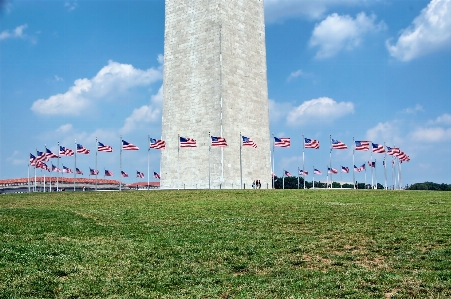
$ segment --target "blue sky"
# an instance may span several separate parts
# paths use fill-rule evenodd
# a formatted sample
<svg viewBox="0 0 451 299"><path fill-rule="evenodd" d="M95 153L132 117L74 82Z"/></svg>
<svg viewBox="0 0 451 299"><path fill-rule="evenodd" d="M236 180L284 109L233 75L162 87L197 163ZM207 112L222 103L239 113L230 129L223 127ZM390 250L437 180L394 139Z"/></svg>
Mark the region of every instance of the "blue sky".
<svg viewBox="0 0 451 299"><path fill-rule="evenodd" d="M275 173L281 175L284 168L294 174L302 167L302 135L320 141L320 150L305 149L305 169L311 172L314 166L326 173L330 157L330 135L348 145L349 150L332 151L332 166L339 169L343 165L352 168L354 140L367 140L399 147L410 156L411 162L402 164L402 184L429 181L451 184L451 0L418 0L400 1L378 0L266 0L266 38L271 130L276 137L290 137L293 143L289 149L275 148ZM57 153L57 144L73 149L75 140L92 151L89 156L77 155L77 167L86 172L95 166L96 139L113 147L113 153L98 153L98 170L113 170L115 179L119 179L119 159L120 137L140 147L139 151L123 151L122 167L131 177L122 180L127 183L135 182L136 169L147 174L147 136L161 137L162 65L164 50L164 0L87 1L15 1L4 2L0 17L0 179L26 177L29 152L42 151L45 146ZM374 154L378 182L384 182L382 162L384 155ZM159 152L153 149L150 153L150 171L159 171ZM359 151L354 154L357 167L370 159L371 153ZM74 167L73 157L62 157L60 166ZM343 180L352 181L351 174L343 174ZM363 182L364 174L356 174L356 180ZM315 176L315 180L327 180L324 176ZM391 170L387 179L391 182Z"/></svg>

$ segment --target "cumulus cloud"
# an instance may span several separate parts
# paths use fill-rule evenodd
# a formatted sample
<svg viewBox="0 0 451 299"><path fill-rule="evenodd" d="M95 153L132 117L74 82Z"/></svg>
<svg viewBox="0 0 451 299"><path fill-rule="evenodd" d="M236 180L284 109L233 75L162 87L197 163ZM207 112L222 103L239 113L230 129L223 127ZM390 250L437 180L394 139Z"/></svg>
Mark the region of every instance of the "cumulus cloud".
<svg viewBox="0 0 451 299"><path fill-rule="evenodd" d="M72 11L78 7L78 3L75 1L71 3L72 2L66 1L64 5L67 9L68 11Z"/></svg>
<svg viewBox="0 0 451 299"><path fill-rule="evenodd" d="M345 15L339 15L335 13L330 15L320 23L316 24L309 42L310 47L319 47L318 51L316 54L316 58L321 59L328 58L333 56L342 50L351 50L359 46L362 42L364 37L367 33L380 31L386 28L386 24L382 21L376 25L376 16L374 15L367 16L364 12L360 12L354 20L351 16Z"/></svg>
<svg viewBox="0 0 451 299"><path fill-rule="evenodd" d="M85 78L75 80L74 85L69 88L65 93L51 96L47 99L40 99L34 102L31 108L34 113L45 115L79 115L91 106L95 101L104 100L125 92L132 88L139 86L147 86L162 79L162 72L161 67L157 69L151 68L145 70L135 69L132 65L109 61L107 65L100 70L93 78L89 79Z"/></svg>
<svg viewBox="0 0 451 299"><path fill-rule="evenodd" d="M416 112L420 112L424 111L423 107L420 104L416 104L415 107L409 107L403 110L402 109L402 113L411 114L415 114Z"/></svg>
<svg viewBox="0 0 451 299"><path fill-rule="evenodd" d="M5 30L0 33L0 41L12 38L22 38L22 39L26 37L24 30L28 27L27 24L25 24L15 28L14 30Z"/></svg>
<svg viewBox="0 0 451 299"><path fill-rule="evenodd" d="M415 18L410 26L402 31L396 43L392 45L390 40L386 41L386 45L390 55L401 61L409 61L418 57L447 48L451 48L451 0L432 0L427 7L422 10L419 16Z"/></svg>
<svg viewBox="0 0 451 299"><path fill-rule="evenodd" d="M451 125L451 114L448 114L446 113L438 117L434 120L428 122L428 124L435 125L435 124L442 125Z"/></svg>
<svg viewBox="0 0 451 299"><path fill-rule="evenodd" d="M163 97L163 87L160 87L158 93L152 96L149 105L144 105L139 108L135 109L130 116L126 118L124 125L119 131L123 134L133 131L138 125L140 125L161 120L161 108Z"/></svg>
<svg viewBox="0 0 451 299"><path fill-rule="evenodd" d="M436 142L451 141L451 128L433 127L431 128L417 128L411 135L412 140L417 141L422 143L427 142Z"/></svg>
<svg viewBox="0 0 451 299"><path fill-rule="evenodd" d="M321 17L330 9L339 6L348 5L357 5L367 2L364 0L319 0L311 1L289 0L265 0L265 20L270 23L297 16L303 16L312 19L317 19Z"/></svg>
<svg viewBox="0 0 451 299"><path fill-rule="evenodd" d="M400 122L395 120L390 122L379 123L374 127L368 130L367 129L366 138L376 143L387 142L387 145L392 146L397 145L395 146L400 146L403 142L403 138L399 137L402 136L401 128L405 127L399 123Z"/></svg>
<svg viewBox="0 0 451 299"><path fill-rule="evenodd" d="M285 118L288 113L293 109L293 105L289 103L285 102L277 102L273 99L269 99L269 114L270 120L272 123L277 122L281 119Z"/></svg>
<svg viewBox="0 0 451 299"><path fill-rule="evenodd" d="M293 72L292 72L288 78L287 79L288 83L289 82L294 79L301 76L305 76L305 74L302 70L298 70Z"/></svg>
<svg viewBox="0 0 451 299"><path fill-rule="evenodd" d="M296 107L290 111L287 117L287 124L292 125L298 125L306 123L331 122L348 114L354 113L354 107L353 103L349 102L341 102L339 103L330 98L326 97L322 97L316 99L310 100L303 103L300 106Z"/></svg>

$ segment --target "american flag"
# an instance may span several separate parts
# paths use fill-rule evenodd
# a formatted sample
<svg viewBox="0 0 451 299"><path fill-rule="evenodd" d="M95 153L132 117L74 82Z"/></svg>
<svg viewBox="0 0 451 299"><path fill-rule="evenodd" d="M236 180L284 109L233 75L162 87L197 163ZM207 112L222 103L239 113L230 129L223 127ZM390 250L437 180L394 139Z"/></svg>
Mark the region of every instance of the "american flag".
<svg viewBox="0 0 451 299"><path fill-rule="evenodd" d="M156 139L150 138L150 148L157 149L165 149L166 147L166 142L162 140L158 140Z"/></svg>
<svg viewBox="0 0 451 299"><path fill-rule="evenodd" d="M328 166L328 173L331 174L337 174L338 172L338 170L334 168L329 168Z"/></svg>
<svg viewBox="0 0 451 299"><path fill-rule="evenodd" d="M211 146L219 147L223 147L227 146L226 138L220 137L211 136Z"/></svg>
<svg viewBox="0 0 451 299"><path fill-rule="evenodd" d="M143 173L139 171L137 171L137 175L136 173L137 178L144 178L144 173Z"/></svg>
<svg viewBox="0 0 451 299"><path fill-rule="evenodd" d="M196 140L189 138L182 137L180 136L179 140L180 146L181 148L192 147L197 147Z"/></svg>
<svg viewBox="0 0 451 299"><path fill-rule="evenodd" d="M347 167L342 166L341 169L342 172L345 173L349 173L349 168Z"/></svg>
<svg viewBox="0 0 451 299"><path fill-rule="evenodd" d="M276 174L272 172L272 176L275 180L276 179L278 178Z"/></svg>
<svg viewBox="0 0 451 299"><path fill-rule="evenodd" d="M52 170L44 163L39 161L36 166L37 167L38 167L42 169L46 170L50 172Z"/></svg>
<svg viewBox="0 0 451 299"><path fill-rule="evenodd" d="M360 168L360 171L365 171L366 167L366 164L364 163L360 166L359 170Z"/></svg>
<svg viewBox="0 0 451 299"><path fill-rule="evenodd" d="M376 153L385 153L384 146L380 144L378 144L372 143L372 151Z"/></svg>
<svg viewBox="0 0 451 299"><path fill-rule="evenodd" d="M369 143L371 142L367 141L355 141L355 146L356 146L355 150L365 150L365 151L369 150Z"/></svg>
<svg viewBox="0 0 451 299"><path fill-rule="evenodd" d="M105 171L104 175L107 176L113 176L113 172L109 171L110 170L105 170Z"/></svg>
<svg viewBox="0 0 451 299"><path fill-rule="evenodd" d="M386 146L387 150L387 154L389 155L393 155L392 156L399 153L400 151L400 149L398 148Z"/></svg>
<svg viewBox="0 0 451 299"><path fill-rule="evenodd" d="M354 172L361 172L361 169L354 165Z"/></svg>
<svg viewBox="0 0 451 299"><path fill-rule="evenodd" d="M299 175L306 176L308 175L308 171L303 170L299 170Z"/></svg>
<svg viewBox="0 0 451 299"><path fill-rule="evenodd" d="M250 146L254 148L257 148L257 145L255 143L252 139L245 136L242 136L242 142L243 140L242 146Z"/></svg>
<svg viewBox="0 0 451 299"><path fill-rule="evenodd" d="M321 175L322 173L320 170L316 169L314 169L314 174L318 174Z"/></svg>
<svg viewBox="0 0 451 299"><path fill-rule="evenodd" d="M160 179L161 178L159 174L156 172L154 172L154 176L153 174L154 178Z"/></svg>
<svg viewBox="0 0 451 299"><path fill-rule="evenodd" d="M63 171L61 172L66 173L73 173L73 171L69 168L63 165Z"/></svg>
<svg viewBox="0 0 451 299"><path fill-rule="evenodd" d="M291 177L292 176L291 173L285 170L284 171L284 175L288 177Z"/></svg>
<svg viewBox="0 0 451 299"><path fill-rule="evenodd" d="M123 177L129 177L127 173L123 171L121 171L122 178Z"/></svg>
<svg viewBox="0 0 451 299"><path fill-rule="evenodd" d="M43 152L37 151L37 161L40 162L49 161L48 157L46 156L45 152Z"/></svg>
<svg viewBox="0 0 451 299"><path fill-rule="evenodd" d="M89 154L90 152L91 151L85 148L80 144L77 144L77 148L76 152L78 153L85 154Z"/></svg>
<svg viewBox="0 0 451 299"><path fill-rule="evenodd" d="M113 152L113 150L111 146L107 146L100 142L98 142L98 146L97 150L100 152Z"/></svg>
<svg viewBox="0 0 451 299"><path fill-rule="evenodd" d="M332 140L332 148L335 149L347 149L347 145L340 141L333 139Z"/></svg>
<svg viewBox="0 0 451 299"><path fill-rule="evenodd" d="M54 165L52 163L52 171L55 172L61 172L61 169L60 169Z"/></svg>
<svg viewBox="0 0 451 299"><path fill-rule="evenodd" d="M98 175L99 173L99 171L94 169L91 169L90 167L90 175Z"/></svg>
<svg viewBox="0 0 451 299"><path fill-rule="evenodd" d="M406 161L408 158L410 161L410 157L409 159L408 157L404 152L400 151L399 153L393 154L400 159L402 161Z"/></svg>
<svg viewBox="0 0 451 299"><path fill-rule="evenodd" d="M140 149L136 146L124 140L122 140L122 149L125 150L138 150Z"/></svg>
<svg viewBox="0 0 451 299"><path fill-rule="evenodd" d="M82 175L83 175L83 172L78 168L76 168L76 173Z"/></svg>
<svg viewBox="0 0 451 299"><path fill-rule="evenodd" d="M368 165L371 167L375 168L375 162L369 161L368 160Z"/></svg>
<svg viewBox="0 0 451 299"><path fill-rule="evenodd" d="M70 149L66 148L62 146L60 146L60 150L59 155L62 156L72 156L74 155L74 151Z"/></svg>
<svg viewBox="0 0 451 299"><path fill-rule="evenodd" d="M49 158L59 158L58 155L55 154L50 150L46 148L46 157Z"/></svg>
<svg viewBox="0 0 451 299"><path fill-rule="evenodd" d="M32 166L36 166L37 160L36 156L34 156L34 155L30 153L30 165Z"/></svg>
<svg viewBox="0 0 451 299"><path fill-rule="evenodd" d="M313 140L308 138L304 138L305 149L306 148L310 148L319 149L320 145L318 140Z"/></svg>
<svg viewBox="0 0 451 299"><path fill-rule="evenodd" d="M274 146L277 147L290 147L290 138L282 138L274 137Z"/></svg>

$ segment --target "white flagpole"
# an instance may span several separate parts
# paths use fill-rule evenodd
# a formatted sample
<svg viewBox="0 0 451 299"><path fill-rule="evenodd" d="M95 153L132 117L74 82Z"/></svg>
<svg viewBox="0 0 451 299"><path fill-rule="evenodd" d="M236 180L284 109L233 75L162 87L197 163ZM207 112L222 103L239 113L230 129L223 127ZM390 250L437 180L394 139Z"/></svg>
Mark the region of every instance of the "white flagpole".
<svg viewBox="0 0 451 299"><path fill-rule="evenodd" d="M242 166L242 141L243 143L242 139L242 135L240 131L240 189L244 188L243 187L243 183Z"/></svg>
<svg viewBox="0 0 451 299"><path fill-rule="evenodd" d="M60 144L58 140L58 145L57 149L58 155L58 159L57 168L59 169L60 152ZM59 189L59 173L57 173L56 188L57 192Z"/></svg>
<svg viewBox="0 0 451 299"><path fill-rule="evenodd" d="M148 173L147 180L147 190L149 190L150 182L150 135L148 135L148 139L149 145L147 159L147 167L148 165L147 170L148 170L147 173Z"/></svg>
<svg viewBox="0 0 451 299"><path fill-rule="evenodd" d="M330 170L329 172L328 170L327 181L329 177L329 173L330 171L330 176L331 186L332 189L333 180L332 171L331 156L332 158L332 139L330 134ZM327 186L326 187L327 189Z"/></svg>
<svg viewBox="0 0 451 299"><path fill-rule="evenodd" d="M356 146L355 142L355 138L353 136L353 163L352 167L353 171L353 185L355 190L356 188L356 184L354 167L355 165L355 150Z"/></svg>
<svg viewBox="0 0 451 299"><path fill-rule="evenodd" d="M373 167L372 154L373 150L372 141L370 141L371 145L370 150L371 150L370 157L371 166L370 164L371 170L371 189L374 189L374 182L373 171Z"/></svg>
<svg viewBox="0 0 451 299"><path fill-rule="evenodd" d="M96 159L95 168L97 171L98 167L97 161L98 153L98 140L96 136L96 144L95 142L96 150ZM95 181L95 189L97 192L97 185L98 177L96 172Z"/></svg>
<svg viewBox="0 0 451 299"><path fill-rule="evenodd" d="M180 134L178 134L178 191L180 188Z"/></svg>
<svg viewBox="0 0 451 299"><path fill-rule="evenodd" d="M387 174L386 170L387 158L386 160L387 156L386 144L384 141L384 189L386 190L388 189L387 182Z"/></svg>
<svg viewBox="0 0 451 299"><path fill-rule="evenodd" d="M377 189L378 184L377 176L376 165L376 160L375 158L374 165L374 171L375 175L376 187L376 191L378 188Z"/></svg>
<svg viewBox="0 0 451 299"><path fill-rule="evenodd" d="M273 173L274 175L275 173L275 164L274 159L275 161L275 155L274 151L275 147L275 143L274 134L272 134L273 144L273 149L272 153L273 157L272 161L273 163L272 172L271 176L272 174L273 189L275 189L275 181Z"/></svg>
<svg viewBox="0 0 451 299"><path fill-rule="evenodd" d="M208 186L210 190L211 188L211 132L209 132L209 157L208 161L209 161L208 165L209 169L208 174L208 182L209 180Z"/></svg>
<svg viewBox="0 0 451 299"><path fill-rule="evenodd" d="M29 162L28 165L28 193L30 193L30 168L31 162ZM31 154L31 149L30 152Z"/></svg>
<svg viewBox="0 0 451 299"><path fill-rule="evenodd" d="M283 190L284 188L284 180L285 174L285 170L283 170Z"/></svg>
<svg viewBox="0 0 451 299"><path fill-rule="evenodd" d="M119 178L120 178L120 182L119 191L121 191L122 187L122 135L120 135L120 172L121 174Z"/></svg>
<svg viewBox="0 0 451 299"><path fill-rule="evenodd" d="M303 143L303 168L302 168L304 176L303 174L303 189L305 189L305 180L306 178L304 173L305 167L305 159L304 155L305 149L305 140L304 135L302 135Z"/></svg>
<svg viewBox="0 0 451 299"><path fill-rule="evenodd" d="M298 176L297 176L298 178L297 183L298 183L297 186L299 190L300 178L299 180L300 174L300 170L298 166Z"/></svg>
<svg viewBox="0 0 451 299"><path fill-rule="evenodd" d="M314 173L315 169L313 165L312 178L312 189L316 188L314 186Z"/></svg>
<svg viewBox="0 0 451 299"><path fill-rule="evenodd" d="M76 177L77 171L76 164L77 148L76 140L75 139L75 144L74 159L74 191L76 191Z"/></svg>

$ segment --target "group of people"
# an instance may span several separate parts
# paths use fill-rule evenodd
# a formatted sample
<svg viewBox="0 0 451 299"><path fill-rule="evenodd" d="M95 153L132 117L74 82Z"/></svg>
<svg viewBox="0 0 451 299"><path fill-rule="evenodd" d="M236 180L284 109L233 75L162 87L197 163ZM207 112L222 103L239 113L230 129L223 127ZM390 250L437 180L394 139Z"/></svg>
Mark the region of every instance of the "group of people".
<svg viewBox="0 0 451 299"><path fill-rule="evenodd" d="M254 180L252 185L253 189L261 189L261 184L260 180Z"/></svg>

